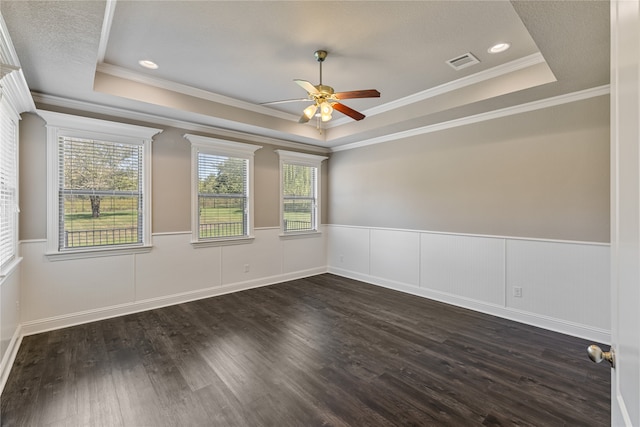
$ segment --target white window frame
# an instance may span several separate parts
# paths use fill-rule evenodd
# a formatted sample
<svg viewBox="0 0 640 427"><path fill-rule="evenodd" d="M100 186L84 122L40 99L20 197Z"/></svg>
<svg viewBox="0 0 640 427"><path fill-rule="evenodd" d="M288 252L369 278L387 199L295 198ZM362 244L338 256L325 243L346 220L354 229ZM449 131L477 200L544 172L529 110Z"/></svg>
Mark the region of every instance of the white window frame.
<svg viewBox="0 0 640 427"><path fill-rule="evenodd" d="M321 214L321 169L322 161L326 160L328 157L283 150L273 150L279 155L279 169L280 221L281 237L292 236L297 236L313 234L320 234L319 228L321 220L320 218ZM298 165L316 168L316 182L315 195L316 203L314 208L315 210L315 224L312 225L312 230L292 231L285 231L284 226L284 175L283 166L286 164Z"/></svg>
<svg viewBox="0 0 640 427"><path fill-rule="evenodd" d="M48 259L55 260L99 257L151 251L152 246L151 227L151 153L152 137L163 130L159 129L89 118L42 110L36 112L46 121L47 133L47 246L46 255ZM59 234L59 211L58 206L59 176L59 137L66 136L104 141L136 145L141 145L143 149L143 159L142 163L143 185L142 192L143 196L142 227L143 242L139 244L90 247L86 248L67 248L60 251Z"/></svg>
<svg viewBox="0 0 640 427"><path fill-rule="evenodd" d="M13 180L14 198L8 201L14 206L6 206L8 212L3 212L2 215L10 215L8 224L11 228L8 232L10 239L8 242L2 242L1 250L7 249L9 253L0 258L0 278L6 277L19 265L18 248L19 210L19 152L18 148L19 132L18 122L19 116L2 95L2 90L0 87L0 97L2 97L0 104L0 120L4 121L7 120L12 129L12 140L6 139L6 135L1 135L2 141L1 154L4 164L8 159L11 166L7 172ZM3 158L8 155L12 155L10 159ZM6 230L2 230L2 235ZM1 259L6 257L3 262Z"/></svg>
<svg viewBox="0 0 640 427"><path fill-rule="evenodd" d="M192 233L191 244L195 247L202 247L249 243L254 240L254 154L261 146L190 134L183 135L191 144L191 225ZM198 193L199 188L198 165L198 153L239 158L248 160L247 175L247 228L246 235L203 239L199 235L199 216Z"/></svg>

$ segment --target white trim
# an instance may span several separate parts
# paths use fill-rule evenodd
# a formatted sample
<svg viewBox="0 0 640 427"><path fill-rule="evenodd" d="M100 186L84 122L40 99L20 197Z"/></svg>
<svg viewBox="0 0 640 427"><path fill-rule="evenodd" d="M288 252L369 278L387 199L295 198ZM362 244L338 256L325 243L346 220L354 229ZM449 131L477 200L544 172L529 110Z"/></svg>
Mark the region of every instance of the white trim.
<svg viewBox="0 0 640 427"><path fill-rule="evenodd" d="M151 244L146 245L132 246L102 247L98 249L68 250L57 252L46 253L45 256L50 261L60 261L78 259L128 255L142 253L149 253L153 248Z"/></svg>
<svg viewBox="0 0 640 427"><path fill-rule="evenodd" d="M326 154L330 151L328 148L299 142L280 139L227 129L169 117L135 111L65 98L33 92L32 95L34 100L39 103L59 107L72 109L123 118L129 120L136 120L149 122L167 126L175 127L193 132L209 133L221 138L237 139L271 145L299 149Z"/></svg>
<svg viewBox="0 0 640 427"><path fill-rule="evenodd" d="M152 236L160 236L179 235L190 235L191 233L190 229L189 231L185 231L167 232L154 232L153 231Z"/></svg>
<svg viewBox="0 0 640 427"><path fill-rule="evenodd" d="M25 79L22 69L19 69L4 76L2 80L2 86L3 98L6 98L11 106L17 113L30 112L34 112L36 108Z"/></svg>
<svg viewBox="0 0 640 427"><path fill-rule="evenodd" d="M193 240L189 243L195 248L201 248L210 247L225 246L247 244L253 243L255 239L255 235L247 235L249 236L235 237L231 237L208 239L197 240Z"/></svg>
<svg viewBox="0 0 640 427"><path fill-rule="evenodd" d="M273 150L279 157L279 204L280 237L305 235L319 233L321 221L321 179L322 181L321 167L322 161L328 159L328 157L289 151L283 150ZM315 208L314 216L315 222L312 226L312 230L294 231L286 232L284 222L284 194L283 167L285 163L290 164L314 168L316 169Z"/></svg>
<svg viewBox="0 0 640 427"><path fill-rule="evenodd" d="M322 232L318 230L312 230L310 231L293 231L279 234L279 238L284 239L293 239L314 238L322 236Z"/></svg>
<svg viewBox="0 0 640 427"><path fill-rule="evenodd" d="M166 80L136 72L125 68L110 64L104 63L100 63L97 67L97 71L105 74L170 91L220 104L277 118L296 122L299 120L299 116L288 113L226 96L190 86Z"/></svg>
<svg viewBox="0 0 640 427"><path fill-rule="evenodd" d="M35 111L35 105L30 93L27 83L20 65L19 59L14 47L8 30L5 22L0 12L0 63L8 65L13 71L8 72L5 76L0 76L2 80L2 88L1 90L11 106L18 114L28 111Z"/></svg>
<svg viewBox="0 0 640 427"><path fill-rule="evenodd" d="M8 29L4 20L0 13L0 62L2 63L9 64L16 67L20 67L19 59L12 42Z"/></svg>
<svg viewBox="0 0 640 427"><path fill-rule="evenodd" d="M360 141L338 146L332 148L332 152L343 151L398 140L415 136L467 125L537 110L565 104L578 101L609 94L609 84L597 87L554 97L487 112L443 122L385 135Z"/></svg>
<svg viewBox="0 0 640 427"><path fill-rule="evenodd" d="M152 243L151 227L152 221L151 211L152 205L151 171L152 165L151 149L152 137L161 132L161 129L140 126L65 114L43 110L36 111L46 121L47 135L47 242L47 257L51 260L59 260L100 256L121 255L129 253L149 251ZM59 136L76 136L99 139L111 142L142 145L143 154L142 175L143 173L143 240L142 245L138 246L101 247L97 249L68 249L63 251L59 251L59 242L58 193L59 177L58 140Z"/></svg>
<svg viewBox="0 0 640 427"><path fill-rule="evenodd" d="M587 250L592 254L594 250L601 254L607 254L611 245L604 243L483 235L372 227L340 225L327 225L329 250L327 256L327 269L331 273L355 279L455 305L504 318L571 335L606 343L611 340L611 331L599 328L599 325L587 324L577 320L580 316L565 318L549 315L546 311L538 312L534 306L528 305L529 309L522 309L516 304L508 304L509 300L507 290L508 279L507 252L506 247L509 242L527 241L553 245L571 245L576 247L567 249L574 254ZM503 273L499 283L493 275L493 289L501 288L501 298L489 301L471 297L472 293L457 292L454 288L438 286L432 288L422 282L422 260L412 265L411 269L417 269L420 278L417 283L410 283L397 278L403 276L389 270L372 269L371 261L374 248L372 241L372 233L379 231L405 233L412 233L419 236L437 235L454 236L472 239L478 238L504 240L504 248L499 251L505 255L499 267ZM358 253L347 254L352 263L344 264L342 258L343 250L331 243L341 241L340 236L346 237L360 235L348 251L358 247ZM598 302L591 299L584 302L597 306ZM354 234L346 231L349 229L365 231ZM365 246L369 251L360 258L357 254L364 254ZM608 260L602 259L604 268ZM452 264L445 268L457 268ZM553 295L553 291L549 289L549 296ZM382 275L378 271L387 271ZM418 250L424 249L419 245Z"/></svg>
<svg viewBox="0 0 640 427"><path fill-rule="evenodd" d="M253 156L256 150L263 148L262 146L231 141L216 138L190 134L184 134L183 137L190 141L192 147L205 148L203 149L214 150L217 154L240 157Z"/></svg>
<svg viewBox="0 0 640 427"><path fill-rule="evenodd" d="M328 272L334 274L372 284L456 306L466 308L478 312L557 332L602 343L608 343L611 339L610 331L574 323L527 312L470 299L455 295L409 285L366 274L351 271L334 267L328 267Z"/></svg>
<svg viewBox="0 0 640 427"><path fill-rule="evenodd" d="M45 120L47 127L51 127L59 129L58 134L68 135L71 130L76 135L77 131L86 132L91 132L94 136L96 133L103 134L109 138L116 138L116 142L135 141L140 144L140 139L146 140L150 140L157 134L163 131L163 129L146 127L117 122L110 121L66 114L45 110L37 109L36 113Z"/></svg>
<svg viewBox="0 0 640 427"><path fill-rule="evenodd" d="M469 86L489 80L542 63L547 63L540 52L539 52L514 60L474 74L427 89L416 93L372 108L364 111L367 117L369 117L397 109ZM331 121L329 127L335 127L349 122L349 118L342 118L338 120Z"/></svg>
<svg viewBox="0 0 640 427"><path fill-rule="evenodd" d="M106 0L105 11L99 44L98 49L98 64L103 63L105 58L110 33L116 6L117 0Z"/></svg>
<svg viewBox="0 0 640 427"><path fill-rule="evenodd" d="M5 279L11 275L18 267L22 261L24 259L16 254L16 256L9 262L7 264L0 272L0 286L1 286ZM18 246L17 244L16 247Z"/></svg>
<svg viewBox="0 0 640 427"><path fill-rule="evenodd" d="M2 358L0 365L0 395L3 391L12 368L24 335L20 324L19 323L13 334L9 344Z"/></svg>
<svg viewBox="0 0 640 427"><path fill-rule="evenodd" d="M22 324L22 337L48 331L106 319L164 307L177 304L223 295L231 293L270 285L320 274L327 272L326 267L316 268L273 276L242 282L230 284L154 298L102 308L90 310L26 322Z"/></svg>
<svg viewBox="0 0 640 427"><path fill-rule="evenodd" d="M298 164L299 165L319 167L324 160L328 159L328 157L291 151L281 150L273 150L279 155L280 159L284 160L288 163Z"/></svg>
<svg viewBox="0 0 640 427"><path fill-rule="evenodd" d="M183 135L191 144L191 223L192 233L191 244L195 247L203 247L250 243L254 240L253 234L254 230L254 156L256 151L262 148L261 146L230 141L190 134ZM247 160L247 181L248 217L246 234L242 236L217 238L201 239L199 233L200 222L198 201L199 165L198 154L202 152L206 154L226 156Z"/></svg>
<svg viewBox="0 0 640 427"><path fill-rule="evenodd" d="M41 239L31 239L19 240L18 243L20 245L24 244L41 243L46 243L48 239L44 238L39 238Z"/></svg>
<svg viewBox="0 0 640 427"><path fill-rule="evenodd" d="M437 231L415 229L393 228L383 227L361 226L334 224L327 224L326 227L349 228L370 230L374 229L379 230L408 232L445 235L471 237L517 240L524 241L531 241L552 243L565 244L574 244L600 246L610 247L610 243L586 241L579 241L555 239L514 236L494 235L476 234L455 232Z"/></svg>

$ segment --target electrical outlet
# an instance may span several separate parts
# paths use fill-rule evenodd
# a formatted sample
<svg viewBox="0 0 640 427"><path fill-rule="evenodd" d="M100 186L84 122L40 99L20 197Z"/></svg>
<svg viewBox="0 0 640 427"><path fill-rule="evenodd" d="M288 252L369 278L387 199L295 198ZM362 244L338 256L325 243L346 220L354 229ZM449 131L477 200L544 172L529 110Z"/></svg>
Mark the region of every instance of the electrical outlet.
<svg viewBox="0 0 640 427"><path fill-rule="evenodd" d="M249 264L245 264L244 267L244 272L247 273L250 271L250 266Z"/></svg>
<svg viewBox="0 0 640 427"><path fill-rule="evenodd" d="M522 287L513 287L513 296L517 298L521 298L522 296Z"/></svg>

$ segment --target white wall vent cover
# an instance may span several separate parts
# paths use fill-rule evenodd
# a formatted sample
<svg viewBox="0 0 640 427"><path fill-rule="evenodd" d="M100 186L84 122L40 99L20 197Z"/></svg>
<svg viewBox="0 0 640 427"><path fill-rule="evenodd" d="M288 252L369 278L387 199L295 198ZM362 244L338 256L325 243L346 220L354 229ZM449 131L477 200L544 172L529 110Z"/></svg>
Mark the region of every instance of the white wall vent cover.
<svg viewBox="0 0 640 427"><path fill-rule="evenodd" d="M453 69L458 70L477 64L480 62L473 54L469 53L465 53L465 54L449 60L445 62L453 68Z"/></svg>

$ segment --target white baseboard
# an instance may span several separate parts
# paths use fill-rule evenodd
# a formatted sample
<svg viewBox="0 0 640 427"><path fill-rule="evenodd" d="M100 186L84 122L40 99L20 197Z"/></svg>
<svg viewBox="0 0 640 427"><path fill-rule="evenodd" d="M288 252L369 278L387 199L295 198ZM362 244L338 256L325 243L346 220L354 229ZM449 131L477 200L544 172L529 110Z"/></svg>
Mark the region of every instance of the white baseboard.
<svg viewBox="0 0 640 427"><path fill-rule="evenodd" d="M321 267L247 281L208 288L133 302L52 317L23 323L21 327L21 337L48 331L135 313L222 295L302 278L320 274L328 272L326 267Z"/></svg>
<svg viewBox="0 0 640 427"><path fill-rule="evenodd" d="M3 390L10 373L19 349L23 336L21 325L18 325L13 335L8 347L0 364L0 395Z"/></svg>
<svg viewBox="0 0 640 427"><path fill-rule="evenodd" d="M340 276L422 297L460 307L529 325L604 344L611 344L611 331L599 329L537 314L469 299L455 295L409 285L369 275L334 267L328 267L328 272Z"/></svg>

